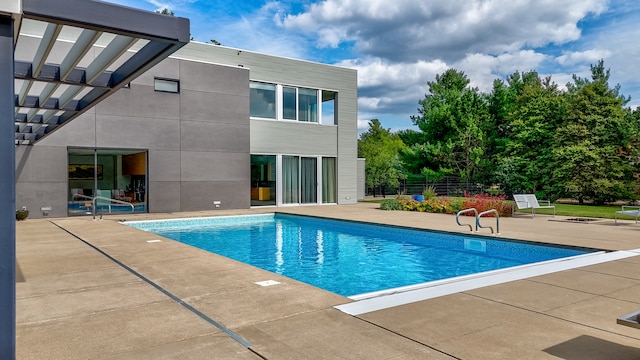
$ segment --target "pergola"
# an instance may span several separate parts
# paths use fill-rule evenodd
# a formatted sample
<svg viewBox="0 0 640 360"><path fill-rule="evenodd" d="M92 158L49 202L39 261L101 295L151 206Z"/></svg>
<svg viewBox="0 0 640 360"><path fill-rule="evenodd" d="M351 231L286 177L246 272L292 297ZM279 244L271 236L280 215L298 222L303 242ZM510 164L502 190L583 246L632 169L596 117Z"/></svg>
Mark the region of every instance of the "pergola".
<svg viewBox="0 0 640 360"><path fill-rule="evenodd" d="M189 42L190 32L188 19L153 13L92 0L0 0L0 169L0 230L0 326L0 359L15 359L16 282L15 211L15 150L17 146L30 146L91 108Z"/></svg>

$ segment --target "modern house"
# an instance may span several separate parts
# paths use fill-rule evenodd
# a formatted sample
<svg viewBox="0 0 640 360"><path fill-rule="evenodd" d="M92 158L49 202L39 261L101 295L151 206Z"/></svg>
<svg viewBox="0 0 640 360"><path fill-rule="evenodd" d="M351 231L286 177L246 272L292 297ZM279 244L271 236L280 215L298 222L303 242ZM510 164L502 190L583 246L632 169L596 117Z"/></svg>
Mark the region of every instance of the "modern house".
<svg viewBox="0 0 640 360"><path fill-rule="evenodd" d="M357 202L357 75L355 70L257 53L210 44L190 42L131 81L124 84L110 96L62 126L52 129L47 116L55 111L47 107L62 102L65 93L51 93L49 100L19 93L29 82L38 83L38 79L16 76L16 207L30 209L30 217L57 217L115 212L165 212L317 204L347 204ZM16 64L33 62L33 52L44 46L43 39L51 38L47 58L41 60L44 71L61 72L69 53L81 43L85 54L69 74L80 76L114 45L108 38L84 44L85 30L65 25L52 39L46 24L36 20L24 19L15 53ZM114 60L115 67L141 50L139 42L131 41L118 48L124 59Z"/></svg>
<svg viewBox="0 0 640 360"><path fill-rule="evenodd" d="M278 57L190 41L189 20L91 0L0 0L0 169L0 227L4 230L0 238L0 354L3 359L15 358L15 309L16 255L14 211L26 206L31 218L82 215L120 211L162 212L317 204L347 204L357 201L356 140L357 89L356 70Z"/></svg>

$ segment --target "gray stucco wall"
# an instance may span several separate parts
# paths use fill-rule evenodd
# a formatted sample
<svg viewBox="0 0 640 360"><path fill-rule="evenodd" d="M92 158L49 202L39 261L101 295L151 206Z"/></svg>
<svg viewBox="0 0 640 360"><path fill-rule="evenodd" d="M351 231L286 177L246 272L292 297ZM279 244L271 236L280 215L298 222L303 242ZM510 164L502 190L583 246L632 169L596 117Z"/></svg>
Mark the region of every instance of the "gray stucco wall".
<svg viewBox="0 0 640 360"><path fill-rule="evenodd" d="M171 59L167 59L133 82L129 89L122 89L96 107L50 135L33 146L21 146L17 148L16 167L17 207L27 206L32 211L31 217L41 217L40 207L48 206L53 208L48 216L66 216L68 195L67 170L67 147L80 147L110 149L118 148L148 150L148 204L150 212L189 211L213 209L213 200L222 201L222 208L248 208L250 204L249 191L250 186L249 73L247 69ZM154 91L154 77L180 79L180 94L164 93Z"/></svg>

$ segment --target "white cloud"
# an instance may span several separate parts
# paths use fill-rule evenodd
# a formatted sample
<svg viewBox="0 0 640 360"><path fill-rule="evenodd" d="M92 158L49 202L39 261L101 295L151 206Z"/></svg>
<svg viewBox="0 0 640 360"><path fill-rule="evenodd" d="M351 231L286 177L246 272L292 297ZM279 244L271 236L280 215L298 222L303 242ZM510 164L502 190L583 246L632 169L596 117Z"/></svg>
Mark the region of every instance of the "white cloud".
<svg viewBox="0 0 640 360"><path fill-rule="evenodd" d="M557 62L563 66L572 65L583 63L588 63L592 64L595 63L601 59L609 58L612 54L612 52L608 50L591 49L589 50L577 52L569 51L564 52L561 56L557 57Z"/></svg>
<svg viewBox="0 0 640 360"><path fill-rule="evenodd" d="M357 127L359 131L360 132L369 128L368 123L371 120L359 120L361 119L357 120Z"/></svg>
<svg viewBox="0 0 640 360"><path fill-rule="evenodd" d="M447 68L446 64L439 60L430 62L422 61L411 63L390 63L380 59L368 59L364 60L348 60L342 61L337 65L358 69L358 84L359 90L358 103L360 115L365 114L370 118L379 118L386 113L406 119L409 123L409 116L414 113L420 99L426 94L427 82L434 78L436 74L444 72Z"/></svg>
<svg viewBox="0 0 640 360"><path fill-rule="evenodd" d="M619 7L621 11L610 14L612 19L584 39L581 44L583 49L597 49L608 52L607 56L602 56L591 63L603 58L605 67L611 69L610 85L620 84L622 94L632 96L630 105L635 106L640 103L640 69L637 65L640 54L640 47L636 44L640 36L640 28L638 24L640 20L640 4L636 1L626 1L618 0L611 3Z"/></svg>
<svg viewBox="0 0 640 360"><path fill-rule="evenodd" d="M493 56L485 54L472 54L461 60L453 64L452 67L458 70L464 71L471 81L470 85L484 92L491 92L493 81L498 78L503 78L517 71L530 71L539 67L542 62L546 60L549 56L530 50L517 51L517 52L501 54L497 56Z"/></svg>
<svg viewBox="0 0 640 360"><path fill-rule="evenodd" d="M636 64L640 54L636 41L640 36L640 3L635 0L563 0L561 6L554 0L306 0L291 2L270 1L260 7L249 2L237 4L230 1L218 3L197 0L110 0L142 8L171 8L177 15L192 18L192 36L204 42L214 37L224 45L277 55L338 64L358 69L359 93L359 110L360 126L366 128L368 119L379 118L385 127L395 129L411 127L410 115L417 114L418 103L428 90L426 84L449 67L464 71L474 86L485 92L490 91L494 80L514 73L535 70L542 76L551 75L553 81L562 87L572 80L572 73L585 78L590 76L589 65L605 58L605 66L611 68L611 85L622 84L622 94L633 95L631 105L640 103L640 69ZM292 6L308 3L302 12L292 13ZM242 16L226 16L232 6Z"/></svg>
<svg viewBox="0 0 640 360"><path fill-rule="evenodd" d="M598 14L605 10L606 0L564 0L562 6L551 0L452 0L448 1L432 0L417 1L413 0L350 0L326 0L311 5L306 12L295 15L288 15L282 19L283 26L287 29L316 35L318 46L337 46L342 42L354 42L355 49L364 55L398 61L410 62L419 59L443 59L447 61L458 61L470 53L498 54L520 50L524 47L540 47L551 43L560 44L579 39L581 32L577 25L579 21L589 14Z"/></svg>
<svg viewBox="0 0 640 360"><path fill-rule="evenodd" d="M442 73L451 67L463 71L471 81L471 86L477 87L482 91L487 92L491 91L493 81L497 78L503 78L518 70L527 71L534 69L547 58L545 55L528 50L494 56L480 54L471 54L457 63L447 64L441 60L425 61L421 60L411 63L392 63L381 59L351 60L341 61L338 65L357 69L359 92L358 102L360 117L381 118L388 116L404 120L405 128L410 125L410 116L417 114L418 103L428 92L428 81L433 81L436 75Z"/></svg>

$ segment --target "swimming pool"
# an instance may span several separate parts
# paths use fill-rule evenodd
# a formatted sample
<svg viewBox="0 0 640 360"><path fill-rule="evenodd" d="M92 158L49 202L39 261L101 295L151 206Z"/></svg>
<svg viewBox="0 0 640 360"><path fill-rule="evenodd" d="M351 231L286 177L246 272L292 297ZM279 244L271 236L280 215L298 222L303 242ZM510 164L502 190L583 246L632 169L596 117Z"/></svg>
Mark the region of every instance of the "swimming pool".
<svg viewBox="0 0 640 360"><path fill-rule="evenodd" d="M303 216L276 214L227 216L205 218L125 222L130 226L147 231L310 284L341 295L349 296L482 272L589 253L591 249L551 246L512 240L508 240L477 236L471 236Z"/></svg>

